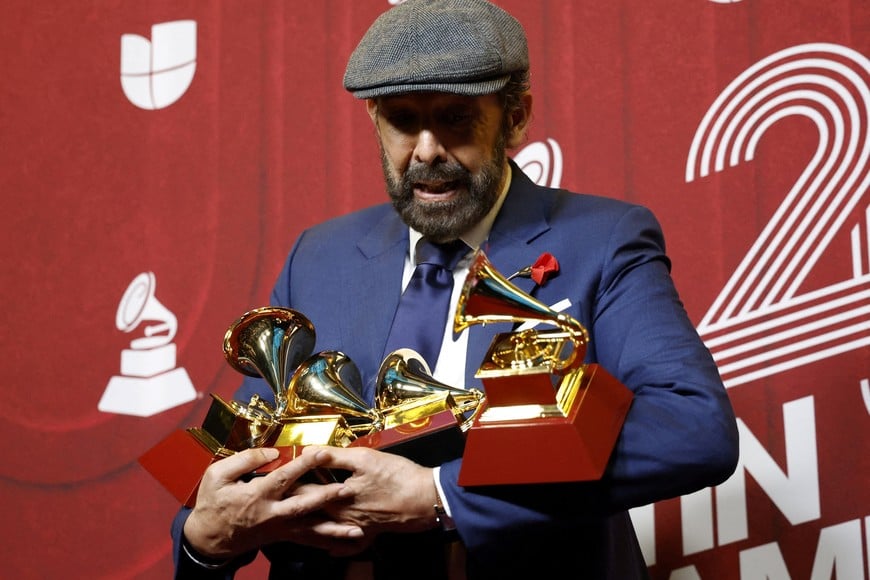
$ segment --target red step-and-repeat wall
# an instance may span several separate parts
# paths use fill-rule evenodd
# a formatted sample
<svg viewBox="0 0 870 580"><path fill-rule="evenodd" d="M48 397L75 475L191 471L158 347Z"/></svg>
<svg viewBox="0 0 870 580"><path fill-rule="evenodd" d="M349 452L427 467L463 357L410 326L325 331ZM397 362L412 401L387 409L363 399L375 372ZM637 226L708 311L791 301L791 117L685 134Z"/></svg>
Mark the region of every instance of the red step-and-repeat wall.
<svg viewBox="0 0 870 580"><path fill-rule="evenodd" d="M178 503L136 462L139 455L175 429L199 424L214 392L228 397L240 379L221 358L223 331L244 311L263 304L293 239L305 226L385 199L375 138L363 106L340 87L347 56L373 19L392 4L386 0L202 1L159 0L79 2L7 0L0 5L0 135L3 261L0 501L0 575L7 578L166 578L171 569L168 527ZM677 282L692 319L717 359L740 420L741 463L733 478L716 488L633 511L633 519L654 579L864 579L870 577L870 198L867 194L870 115L870 3L865 0L615 0L499 0L525 24L530 39L535 112L529 142L515 157L538 182L630 200L652 207L665 228ZM262 562L240 575L262 578Z"/></svg>

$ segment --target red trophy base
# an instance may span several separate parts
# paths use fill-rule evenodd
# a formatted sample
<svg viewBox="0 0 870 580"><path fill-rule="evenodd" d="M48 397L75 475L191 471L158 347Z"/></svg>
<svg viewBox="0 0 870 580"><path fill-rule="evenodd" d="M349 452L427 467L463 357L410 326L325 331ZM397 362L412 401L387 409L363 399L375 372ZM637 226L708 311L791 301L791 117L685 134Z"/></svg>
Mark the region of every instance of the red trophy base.
<svg viewBox="0 0 870 580"><path fill-rule="evenodd" d="M367 447L406 457L425 467L435 467L445 462L462 456L465 441L465 437L453 411L448 409L412 422L369 434L358 438L351 443L348 447Z"/></svg>
<svg viewBox="0 0 870 580"><path fill-rule="evenodd" d="M465 486L540 483L597 480L603 475L633 397L633 393L599 365L589 364L584 366L572 401L562 416L550 416L516 419L493 420L486 413L496 408L491 401L506 399L498 395L500 378L484 380L489 406L477 417L468 432L458 484ZM505 377L508 390L515 392L522 381L534 382L534 377ZM514 406L522 401L511 400Z"/></svg>
<svg viewBox="0 0 870 580"><path fill-rule="evenodd" d="M213 463L232 453L221 448L215 451L206 446L188 430L177 430L139 457L139 463L166 489L180 502L187 507L193 507L196 502L196 497L201 479L206 469ZM290 461L301 452L301 447L295 446L277 447L280 454L279 458L263 466L254 472L252 476L265 474Z"/></svg>

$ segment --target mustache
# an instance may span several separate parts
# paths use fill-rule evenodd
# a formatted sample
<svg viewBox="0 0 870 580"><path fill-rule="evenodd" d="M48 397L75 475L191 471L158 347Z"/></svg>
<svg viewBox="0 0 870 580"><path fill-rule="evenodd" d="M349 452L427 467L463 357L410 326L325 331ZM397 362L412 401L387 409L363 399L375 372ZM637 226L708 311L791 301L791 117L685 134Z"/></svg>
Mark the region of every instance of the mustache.
<svg viewBox="0 0 870 580"><path fill-rule="evenodd" d="M413 164L409 166L402 176L403 186L410 187L414 182L429 181L458 181L464 183L469 183L471 179L471 173L461 165L455 162L453 163L444 163L432 166L422 163Z"/></svg>

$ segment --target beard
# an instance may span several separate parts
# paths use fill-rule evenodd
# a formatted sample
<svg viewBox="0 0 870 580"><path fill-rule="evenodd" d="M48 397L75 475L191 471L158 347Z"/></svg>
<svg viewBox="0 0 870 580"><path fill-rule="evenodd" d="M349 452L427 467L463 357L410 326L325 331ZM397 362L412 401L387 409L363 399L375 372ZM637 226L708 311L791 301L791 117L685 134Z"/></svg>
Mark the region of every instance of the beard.
<svg viewBox="0 0 870 580"><path fill-rule="evenodd" d="M499 137L493 149L492 159L484 163L477 174L473 174L457 162L445 162L432 166L422 163L411 164L397 180L394 175L383 148L381 146L381 161L389 195L395 209L405 223L432 241L444 242L457 239L487 215L498 199L503 176L506 153L503 136ZM449 184L449 188L458 191L451 200L421 202L414 195L415 184L420 182L437 182Z"/></svg>

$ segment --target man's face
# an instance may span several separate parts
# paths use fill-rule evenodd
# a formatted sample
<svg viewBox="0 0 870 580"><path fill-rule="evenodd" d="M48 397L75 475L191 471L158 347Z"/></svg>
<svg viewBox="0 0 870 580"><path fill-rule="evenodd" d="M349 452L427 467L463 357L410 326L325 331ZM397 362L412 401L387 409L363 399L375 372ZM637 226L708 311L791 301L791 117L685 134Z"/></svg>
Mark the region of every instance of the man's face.
<svg viewBox="0 0 870 580"><path fill-rule="evenodd" d="M383 168L389 194L396 210L407 224L434 241L445 241L456 239L483 218L494 205L502 188L506 164L504 122L503 110L497 96L466 97L441 93L415 93L369 101L369 112L378 130Z"/></svg>

